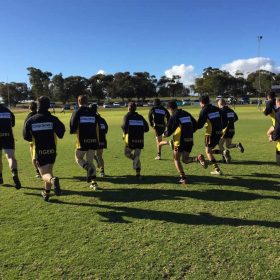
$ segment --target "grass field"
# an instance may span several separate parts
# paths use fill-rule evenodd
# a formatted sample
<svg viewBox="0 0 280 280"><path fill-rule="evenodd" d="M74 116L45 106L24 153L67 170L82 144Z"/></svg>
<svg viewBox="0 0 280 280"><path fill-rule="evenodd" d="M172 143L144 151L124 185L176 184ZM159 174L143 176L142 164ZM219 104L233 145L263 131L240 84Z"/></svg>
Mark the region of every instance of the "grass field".
<svg viewBox="0 0 280 280"><path fill-rule="evenodd" d="M122 135L120 127L125 110L115 109L100 112L109 124L108 147L104 154L106 177L98 180L104 191L91 192L85 180L85 172L74 163L74 137L69 134L69 123L70 113L57 114L66 125L67 131L64 138L59 142L55 173L60 178L63 196L59 197L52 196L49 203L44 202L40 196L41 180L34 177L35 173L31 165L28 143L23 140L21 134L23 121L28 112L16 113L16 126L14 130L16 139L16 152L23 189L17 191L11 186L12 180L3 156L5 185L0 186L0 279L182 279L280 279L280 215L279 198L280 183L279 166L275 165L275 145L267 141L266 132L271 123L269 118L265 118L255 107L238 107L236 111L240 119L237 124L235 140L243 142L246 153L242 154L237 150L232 150L233 164L221 166L225 176L210 176L211 167L204 171L198 164L185 165L185 171L188 176L189 186L177 185L178 175L173 164L170 147L164 147L162 161L155 161L156 152L154 135L152 130L145 135L145 147L142 153L142 171L144 178L140 185L135 179L131 161L124 157ZM196 133L193 154L204 153L203 140L204 128ZM188 110L197 118L200 109L192 107ZM140 113L147 117L148 109L139 109Z"/></svg>

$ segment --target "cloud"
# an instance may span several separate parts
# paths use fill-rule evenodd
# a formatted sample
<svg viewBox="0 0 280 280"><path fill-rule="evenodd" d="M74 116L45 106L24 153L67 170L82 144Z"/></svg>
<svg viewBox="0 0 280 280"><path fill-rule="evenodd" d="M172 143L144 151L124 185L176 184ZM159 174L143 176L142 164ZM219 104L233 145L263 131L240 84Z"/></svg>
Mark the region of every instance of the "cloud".
<svg viewBox="0 0 280 280"><path fill-rule="evenodd" d="M190 65L180 64L182 65L175 65L171 67L173 68L168 69L165 71L165 75L169 78L172 78L173 75L178 75L182 78L180 80L185 86L189 86L195 83L195 78L197 78L197 76L194 71L194 66Z"/></svg>
<svg viewBox="0 0 280 280"><path fill-rule="evenodd" d="M260 57L254 57L256 58L243 59L239 59L235 60L230 63L226 64L223 64L220 68L221 70L225 70L229 72L231 75L235 75L236 72L239 71L243 73L245 78L247 77L249 73L257 71L259 69L266 70L271 72L278 73L280 72L280 67L275 66L275 65L274 61L270 58Z"/></svg>
<svg viewBox="0 0 280 280"><path fill-rule="evenodd" d="M107 73L105 71L101 69L102 70L100 70L96 73L99 74L105 75Z"/></svg>

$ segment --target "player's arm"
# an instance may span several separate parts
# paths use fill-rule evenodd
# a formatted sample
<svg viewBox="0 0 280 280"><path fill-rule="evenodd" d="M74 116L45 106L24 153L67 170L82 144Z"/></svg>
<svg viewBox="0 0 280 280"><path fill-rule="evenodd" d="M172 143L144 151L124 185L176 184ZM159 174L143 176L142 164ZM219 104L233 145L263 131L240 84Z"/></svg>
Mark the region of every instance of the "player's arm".
<svg viewBox="0 0 280 280"><path fill-rule="evenodd" d="M174 132L178 126L178 121L176 117L175 116L171 116L167 125L166 131L164 132L164 136L167 137L168 137L174 133Z"/></svg>
<svg viewBox="0 0 280 280"><path fill-rule="evenodd" d="M11 117L11 122L13 128L15 125L15 118L14 114L10 111Z"/></svg>
<svg viewBox="0 0 280 280"><path fill-rule="evenodd" d="M170 118L170 114L168 110L166 108L165 110L166 114L165 115L167 122L167 124Z"/></svg>
<svg viewBox="0 0 280 280"><path fill-rule="evenodd" d="M234 111L234 122L238 121L238 116Z"/></svg>
<svg viewBox="0 0 280 280"><path fill-rule="evenodd" d="M227 112L222 110L219 110L219 111L221 118L222 129L225 129L228 125L229 121L227 116Z"/></svg>
<svg viewBox="0 0 280 280"><path fill-rule="evenodd" d="M105 119L103 119L103 123L105 126L105 134L109 133L108 132L108 125Z"/></svg>
<svg viewBox="0 0 280 280"><path fill-rule="evenodd" d="M266 102L266 106L263 112L265 116L266 116L270 114L271 114L272 110L271 101L267 101L269 102Z"/></svg>
<svg viewBox="0 0 280 280"><path fill-rule="evenodd" d="M65 127L64 125L58 118L54 117L54 130L59 139L63 138L65 131Z"/></svg>
<svg viewBox="0 0 280 280"><path fill-rule="evenodd" d="M202 109L199 116L197 123L197 129L199 129L203 128L203 127L207 120L207 114L205 110L203 109Z"/></svg>
<svg viewBox="0 0 280 280"><path fill-rule="evenodd" d="M121 127L124 134L126 134L128 131L128 117L126 114L123 119L123 123Z"/></svg>
<svg viewBox="0 0 280 280"><path fill-rule="evenodd" d="M150 109L148 116L148 119L151 127L155 126L154 125L153 114L153 109L154 108Z"/></svg>
<svg viewBox="0 0 280 280"><path fill-rule="evenodd" d="M74 111L72 114L70 121L70 134L74 134L76 133L78 129L79 119L79 111Z"/></svg>
<svg viewBox="0 0 280 280"><path fill-rule="evenodd" d="M274 141L276 141L280 140L280 115L278 112L275 116L275 126L273 131L271 135L271 139Z"/></svg>
<svg viewBox="0 0 280 280"><path fill-rule="evenodd" d="M32 138L31 127L30 122L27 121L24 125L23 130L23 136L24 140L29 141L27 142L32 142Z"/></svg>
<svg viewBox="0 0 280 280"><path fill-rule="evenodd" d="M148 132L149 130L149 126L147 122L143 116L142 119L143 117L144 128L144 132Z"/></svg>
<svg viewBox="0 0 280 280"><path fill-rule="evenodd" d="M194 132L198 129L197 124L197 122L192 115L190 115L193 128L193 132Z"/></svg>

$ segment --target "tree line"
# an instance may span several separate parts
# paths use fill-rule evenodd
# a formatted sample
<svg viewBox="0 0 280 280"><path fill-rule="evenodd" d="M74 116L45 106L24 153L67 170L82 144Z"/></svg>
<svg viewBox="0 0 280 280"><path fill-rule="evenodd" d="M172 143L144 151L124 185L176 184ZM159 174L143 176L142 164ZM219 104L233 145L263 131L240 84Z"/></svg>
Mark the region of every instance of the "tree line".
<svg viewBox="0 0 280 280"><path fill-rule="evenodd" d="M108 99L132 99L143 100L155 97L178 97L183 98L188 96L191 91L200 94L208 94L211 96L215 96L219 95L239 97L247 94L262 95L270 91L272 85L280 84L280 74L276 74L265 70L259 70L249 74L246 78L242 72L238 71L233 75L226 71L210 67L204 69L201 77L195 79L195 83L188 88L180 81L181 77L177 75L170 77L163 76L158 79L153 75L147 72L135 72L132 74L129 72L118 72L114 74L97 74L87 78L80 76L75 76L63 77L62 73L54 75L50 72L41 70L33 67L27 68L30 84L29 88L26 83L13 82L9 83L0 82L0 95L6 103L14 105L23 100L30 99L35 99L42 95L48 96L54 101L59 101L64 103L75 100L80 94L87 94L90 99L98 101Z"/></svg>

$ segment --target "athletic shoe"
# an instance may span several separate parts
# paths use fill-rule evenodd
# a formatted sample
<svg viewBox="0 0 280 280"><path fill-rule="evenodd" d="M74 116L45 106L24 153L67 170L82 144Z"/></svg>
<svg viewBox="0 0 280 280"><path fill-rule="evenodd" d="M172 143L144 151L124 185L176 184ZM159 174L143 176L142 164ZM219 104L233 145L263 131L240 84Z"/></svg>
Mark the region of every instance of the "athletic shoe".
<svg viewBox="0 0 280 280"><path fill-rule="evenodd" d="M236 144L238 145L236 147L241 151L239 152L244 153L244 148L240 142Z"/></svg>
<svg viewBox="0 0 280 280"><path fill-rule="evenodd" d="M93 174L94 174L94 171L93 166L92 168L91 166L87 168L87 181L88 183L91 182Z"/></svg>
<svg viewBox="0 0 280 280"><path fill-rule="evenodd" d="M15 184L15 188L18 189L22 188L21 187L21 184L19 178L17 174L16 174L14 175L13 176L13 180Z"/></svg>
<svg viewBox="0 0 280 280"><path fill-rule="evenodd" d="M35 177L36 178L41 178L41 175L40 174L36 174Z"/></svg>
<svg viewBox="0 0 280 280"><path fill-rule="evenodd" d="M225 159L226 163L230 163L231 162L231 158L229 150L224 150L223 153L223 155Z"/></svg>
<svg viewBox="0 0 280 280"><path fill-rule="evenodd" d="M206 169L208 167L208 163L209 162L205 161L205 159L204 155L200 154L197 156L198 163L199 162L200 163L202 167Z"/></svg>
<svg viewBox="0 0 280 280"><path fill-rule="evenodd" d="M89 188L95 191L99 189L101 189L98 185L96 181L92 181L90 187Z"/></svg>
<svg viewBox="0 0 280 280"><path fill-rule="evenodd" d="M0 184L3 184L4 182L2 177L0 177Z"/></svg>
<svg viewBox="0 0 280 280"><path fill-rule="evenodd" d="M100 177L103 177L101 178L105 177L105 175L104 171L101 171L100 173Z"/></svg>
<svg viewBox="0 0 280 280"><path fill-rule="evenodd" d="M216 170L209 172L213 175L223 175L222 171L219 169L214 169Z"/></svg>
<svg viewBox="0 0 280 280"><path fill-rule="evenodd" d="M187 184L187 179L185 178L180 178L179 183L185 185Z"/></svg>
<svg viewBox="0 0 280 280"><path fill-rule="evenodd" d="M59 178L57 177L53 177L52 181L53 181L54 192L56 196L57 194L57 196L61 195L61 190L59 182Z"/></svg>
<svg viewBox="0 0 280 280"><path fill-rule="evenodd" d="M136 174L136 179L140 181L144 178L139 174Z"/></svg>
<svg viewBox="0 0 280 280"><path fill-rule="evenodd" d="M173 152L174 148L174 141L173 140L169 140L168 142Z"/></svg>
<svg viewBox="0 0 280 280"><path fill-rule="evenodd" d="M43 197L44 201L48 202L49 200L50 195L51 194L47 193L46 192L44 189L41 193L42 197Z"/></svg>
<svg viewBox="0 0 280 280"><path fill-rule="evenodd" d="M161 156L159 155L158 154L155 158L155 160L161 160Z"/></svg>

